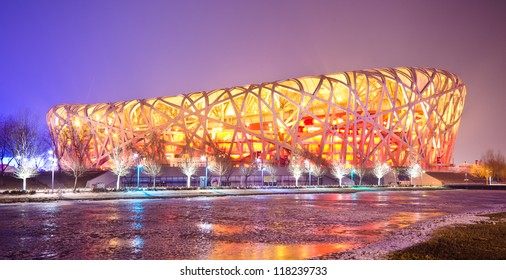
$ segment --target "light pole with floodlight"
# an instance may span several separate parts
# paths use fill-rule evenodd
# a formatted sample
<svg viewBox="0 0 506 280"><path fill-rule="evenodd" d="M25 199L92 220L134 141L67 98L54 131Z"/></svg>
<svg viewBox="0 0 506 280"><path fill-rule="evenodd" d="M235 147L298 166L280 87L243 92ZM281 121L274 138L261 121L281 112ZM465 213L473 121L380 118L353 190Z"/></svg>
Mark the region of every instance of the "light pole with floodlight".
<svg viewBox="0 0 506 280"><path fill-rule="evenodd" d="M51 157L51 165L52 173L51 190L52 194L54 191L54 174L56 161L57 161L55 157L54 156L54 152L51 150L49 150L48 153Z"/></svg>
<svg viewBox="0 0 506 280"><path fill-rule="evenodd" d="M142 164L139 163L137 166L137 188L141 187L140 186L140 169L142 168Z"/></svg>
<svg viewBox="0 0 506 280"><path fill-rule="evenodd" d="M262 188L264 185L264 168L265 170L262 159L258 158L257 159L257 163L261 171Z"/></svg>
<svg viewBox="0 0 506 280"><path fill-rule="evenodd" d="M308 170L309 178L309 185L311 185L312 181L311 174L312 176L312 166L310 162L307 159L303 162L305 162L306 168Z"/></svg>
<svg viewBox="0 0 506 280"><path fill-rule="evenodd" d="M201 155L201 161L204 161L205 159L205 181L204 188L207 188L208 176L208 157L203 155L202 157Z"/></svg>
<svg viewBox="0 0 506 280"><path fill-rule="evenodd" d="M140 186L140 168L143 166L139 163L137 163L137 188L141 187ZM138 162L138 160L137 160L139 156L137 153L134 153L133 158L134 156L135 161Z"/></svg>

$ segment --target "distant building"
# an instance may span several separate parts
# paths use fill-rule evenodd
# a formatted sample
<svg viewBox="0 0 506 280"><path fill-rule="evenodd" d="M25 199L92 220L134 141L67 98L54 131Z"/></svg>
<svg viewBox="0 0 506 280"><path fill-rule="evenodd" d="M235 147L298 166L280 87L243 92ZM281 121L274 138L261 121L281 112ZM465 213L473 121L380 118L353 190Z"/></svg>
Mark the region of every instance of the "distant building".
<svg viewBox="0 0 506 280"><path fill-rule="evenodd" d="M295 149L314 159L345 161L354 165L370 166L377 160L386 161L395 166L405 166L416 160L425 167L450 164L466 92L465 86L457 76L446 71L430 68L387 68L346 72L235 87L175 96L90 105L56 105L47 113L47 121L53 138L57 144L56 153L61 154L69 142L68 133L80 133L85 142L89 161L95 167L108 166L111 150L117 146L132 148L143 155L156 157L165 162L177 161L183 154L191 154L195 156L210 155L223 152L229 154L235 161L249 161L256 158L283 164Z"/></svg>
<svg viewBox="0 0 506 280"><path fill-rule="evenodd" d="M0 162L0 169L4 170L3 169L5 168L4 172L7 173L14 173L15 171L15 167L13 166L11 166L7 164L1 164Z"/></svg>

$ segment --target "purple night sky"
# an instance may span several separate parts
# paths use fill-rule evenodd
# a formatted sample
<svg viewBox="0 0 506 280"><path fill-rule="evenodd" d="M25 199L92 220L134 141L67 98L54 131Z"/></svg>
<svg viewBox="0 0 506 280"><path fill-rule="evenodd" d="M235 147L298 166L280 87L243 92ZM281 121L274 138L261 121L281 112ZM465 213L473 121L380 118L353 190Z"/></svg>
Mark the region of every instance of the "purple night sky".
<svg viewBox="0 0 506 280"><path fill-rule="evenodd" d="M436 67L458 74L467 86L468 93L454 154L456 164L478 159L487 148L500 150L506 155L506 131L505 124L506 94L503 83L506 78L506 27L505 4L501 1L293 1L192 1L60 0L30 0L18 1L0 0L0 115L13 114L26 109L33 111L43 120L50 107L60 103L96 103L172 95L304 76L373 68L407 66Z"/></svg>

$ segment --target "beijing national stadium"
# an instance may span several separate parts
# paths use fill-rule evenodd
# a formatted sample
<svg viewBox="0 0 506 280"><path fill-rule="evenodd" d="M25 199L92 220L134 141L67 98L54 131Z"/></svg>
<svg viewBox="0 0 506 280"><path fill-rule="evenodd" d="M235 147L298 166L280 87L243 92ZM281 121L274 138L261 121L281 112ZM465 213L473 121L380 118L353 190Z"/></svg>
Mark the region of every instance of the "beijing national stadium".
<svg viewBox="0 0 506 280"><path fill-rule="evenodd" d="M450 164L467 89L460 78L447 71L431 68L406 67L377 69L345 72L283 80L180 95L98 104L82 105L63 104L52 107L47 115L47 120L57 153L65 158L65 149L69 144L68 134L80 133L83 137L87 159L92 167L103 168L111 165L110 154L117 147L132 149L166 164L174 163L186 154L197 156L207 156L222 153L229 155L235 162L246 162L258 158L281 165L286 164L291 153L298 151L322 161L331 162L339 160L357 166L371 166L379 159L393 166L407 166L413 157L425 167Z"/></svg>

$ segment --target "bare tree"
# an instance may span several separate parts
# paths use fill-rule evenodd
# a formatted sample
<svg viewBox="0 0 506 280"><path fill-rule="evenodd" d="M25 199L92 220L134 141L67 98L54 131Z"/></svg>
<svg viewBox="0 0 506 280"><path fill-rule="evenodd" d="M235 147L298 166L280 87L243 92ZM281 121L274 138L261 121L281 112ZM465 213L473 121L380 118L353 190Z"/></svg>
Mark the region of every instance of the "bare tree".
<svg viewBox="0 0 506 280"><path fill-rule="evenodd" d="M506 161L504 155L499 151L488 150L481 156L481 164L489 171L492 178L497 181L506 178Z"/></svg>
<svg viewBox="0 0 506 280"><path fill-rule="evenodd" d="M277 172L277 168L274 164L270 163L268 163L264 165L265 171L267 171L271 176L271 186L274 186L274 179Z"/></svg>
<svg viewBox="0 0 506 280"><path fill-rule="evenodd" d="M197 172L198 168L198 159L197 159L193 157L186 157L181 160L179 168L180 168L181 172L187 176L187 187L190 188L191 176Z"/></svg>
<svg viewBox="0 0 506 280"><path fill-rule="evenodd" d="M359 181L359 185L362 185L362 180L364 175L365 176L367 169L362 167L359 167L355 168L355 174L360 177Z"/></svg>
<svg viewBox="0 0 506 280"><path fill-rule="evenodd" d="M157 163L154 159L143 159L141 163L143 167L143 172L147 175L153 178L153 188L157 187L156 186L156 178L161 172L161 164Z"/></svg>
<svg viewBox="0 0 506 280"><path fill-rule="evenodd" d="M396 185L399 179L398 176L401 174L406 172L406 169L403 167L398 166L394 166L393 168L392 166L390 170L394 178L395 183Z"/></svg>
<svg viewBox="0 0 506 280"><path fill-rule="evenodd" d="M51 160L50 156L46 151L45 153L39 154L32 159L33 165L37 170L43 169Z"/></svg>
<svg viewBox="0 0 506 280"><path fill-rule="evenodd" d="M119 190L120 181L120 177L128 175L130 172L132 167L135 163L135 159L131 152L119 147L113 150L111 154L111 158L112 164L111 172L117 175L117 179L116 190Z"/></svg>
<svg viewBox="0 0 506 280"><path fill-rule="evenodd" d="M23 112L14 118L10 119L8 126L10 134L7 135L7 141L8 149L14 158L18 165L22 163L17 159L30 159L34 158L38 155L46 152L48 148L47 140L43 136L42 130L35 116L28 112Z"/></svg>
<svg viewBox="0 0 506 280"><path fill-rule="evenodd" d="M298 187L298 181L299 179L303 174L305 170L303 161L302 157L297 153L293 153L295 154L290 155L288 169L289 173L295 178L296 182L296 187Z"/></svg>
<svg viewBox="0 0 506 280"><path fill-rule="evenodd" d="M218 186L221 186L221 177L224 176L228 175L231 173L233 165L231 158L228 155L224 154L220 154L212 159L210 163L210 171L218 176Z"/></svg>
<svg viewBox="0 0 506 280"><path fill-rule="evenodd" d="M349 168L347 168L345 163L340 162L342 161L337 161L332 165L332 169L331 171L334 177L336 177L339 181L339 186L342 186L342 180L346 175L350 173L350 172Z"/></svg>
<svg viewBox="0 0 506 280"><path fill-rule="evenodd" d="M88 168L86 164L82 161L78 160L77 158L72 155L68 155L67 157L61 159L60 163L63 170L67 173L74 177L74 181L73 192L77 191L77 185L78 179L84 175L88 170Z"/></svg>
<svg viewBox="0 0 506 280"><path fill-rule="evenodd" d="M84 175L89 169L91 163L89 157L89 143L91 135L90 129L88 125L79 126L72 124L68 124L62 136L68 143L65 150L65 156L61 157L59 164L64 171L74 177L74 181L73 192L77 191L77 185L78 179Z"/></svg>
<svg viewBox="0 0 506 280"><path fill-rule="evenodd" d="M486 180L486 182L488 182L488 178L490 177L492 173L490 169L485 166L481 164L473 164L475 165L471 166L471 170L470 173L474 176L480 178L482 178Z"/></svg>
<svg viewBox="0 0 506 280"><path fill-rule="evenodd" d="M14 123L13 119L0 116L0 172L1 178L0 186L4 184L4 177L5 171L13 160L13 154L11 150L11 145L9 145L9 135L11 135ZM4 159L6 161L4 164Z"/></svg>
<svg viewBox="0 0 506 280"><path fill-rule="evenodd" d="M387 174L390 172L390 168L386 163L382 163L378 161L378 163L377 161L373 170L373 174L378 178L378 186L380 185L381 179L382 178Z"/></svg>
<svg viewBox="0 0 506 280"><path fill-rule="evenodd" d="M24 158L18 158L18 160L19 164L14 173L15 177L23 180L23 191L26 191L26 179L31 178L37 176L38 172L36 168L30 166L29 160Z"/></svg>
<svg viewBox="0 0 506 280"><path fill-rule="evenodd" d="M409 176L410 180L410 184L413 185L413 178L417 178L417 177L421 176L422 172L422 168L421 168L420 164L416 163L414 164L413 164L406 169L406 174Z"/></svg>
<svg viewBox="0 0 506 280"><path fill-rule="evenodd" d="M323 165L316 163L312 166L312 171L313 175L317 178L317 185L320 185L321 178L327 171L326 167Z"/></svg>
<svg viewBox="0 0 506 280"><path fill-rule="evenodd" d="M240 169L240 173L245 177L244 184L246 187L247 185L247 183L248 177L252 175L257 169L257 168L256 164L252 163L245 163L241 165Z"/></svg>

